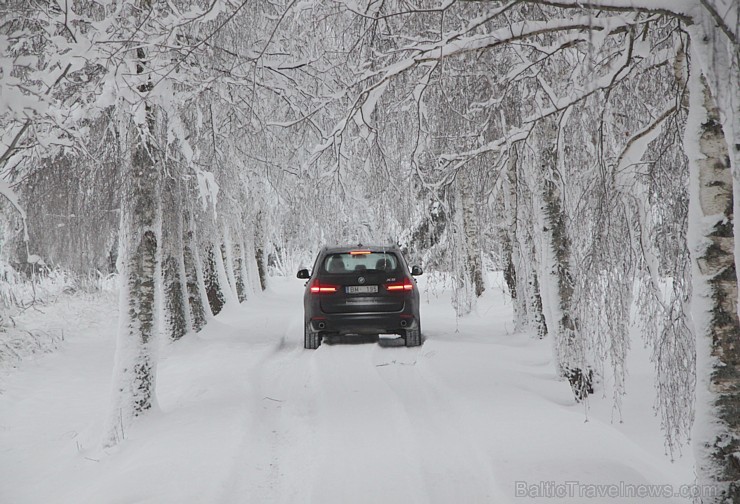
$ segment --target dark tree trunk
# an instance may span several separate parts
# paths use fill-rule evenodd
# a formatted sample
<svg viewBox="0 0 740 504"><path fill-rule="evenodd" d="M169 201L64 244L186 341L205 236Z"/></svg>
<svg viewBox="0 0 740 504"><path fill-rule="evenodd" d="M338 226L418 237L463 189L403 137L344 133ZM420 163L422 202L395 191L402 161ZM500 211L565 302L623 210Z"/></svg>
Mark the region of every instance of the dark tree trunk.
<svg viewBox="0 0 740 504"><path fill-rule="evenodd" d="M267 260L264 248L265 241L264 218L262 212L258 212L256 219L255 234L255 259L257 266L260 288L264 291L267 287Z"/></svg>
<svg viewBox="0 0 740 504"><path fill-rule="evenodd" d="M162 266L163 288L166 331L170 340L178 340L188 332L191 328L190 316L187 304L187 291L183 264L182 221L181 188L180 181L169 177L163 185L163 194L162 201L164 208L162 215L163 224L162 231L163 262Z"/></svg>
<svg viewBox="0 0 740 504"><path fill-rule="evenodd" d="M209 245L206 254L204 265L204 278L208 302L213 315L217 315L222 309L225 303L225 298L219 281L215 254L220 252L215 250L214 245Z"/></svg>
<svg viewBox="0 0 740 504"><path fill-rule="evenodd" d="M194 234L190 227L191 226L189 213L185 213L185 223L183 227L183 258L186 284L187 300L192 320L193 331L199 332L207 322L207 315L204 303L203 301L204 297L201 291L201 282L199 268L199 262L194 249L195 245Z"/></svg>
<svg viewBox="0 0 740 504"><path fill-rule="evenodd" d="M165 318L169 339L174 340L178 340L188 332L189 326L185 309L185 299L183 295L183 284L180 278L180 268L179 259L173 255L169 255L164 261L162 266L163 272L165 304Z"/></svg>

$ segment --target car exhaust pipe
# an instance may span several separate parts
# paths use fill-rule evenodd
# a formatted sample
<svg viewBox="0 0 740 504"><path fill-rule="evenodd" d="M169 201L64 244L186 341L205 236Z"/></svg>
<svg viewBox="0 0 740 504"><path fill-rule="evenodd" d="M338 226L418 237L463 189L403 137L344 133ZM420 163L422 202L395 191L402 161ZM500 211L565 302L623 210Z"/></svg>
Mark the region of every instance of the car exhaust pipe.
<svg viewBox="0 0 740 504"><path fill-rule="evenodd" d="M319 330L320 329L324 329L326 325L325 322L318 322L317 326Z"/></svg>
<svg viewBox="0 0 740 504"><path fill-rule="evenodd" d="M407 325L407 321L404 319L403 318L400 322L401 327L406 327Z"/></svg>

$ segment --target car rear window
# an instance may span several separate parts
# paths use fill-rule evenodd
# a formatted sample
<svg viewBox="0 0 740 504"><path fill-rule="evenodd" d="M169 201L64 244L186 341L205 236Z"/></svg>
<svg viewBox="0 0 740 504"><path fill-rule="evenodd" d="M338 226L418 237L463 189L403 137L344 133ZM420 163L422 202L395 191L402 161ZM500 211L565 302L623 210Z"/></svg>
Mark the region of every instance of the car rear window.
<svg viewBox="0 0 740 504"><path fill-rule="evenodd" d="M367 270L389 272L396 270L398 265L397 257L393 253L375 252L370 252L356 253L348 252L346 253L337 253L328 255L324 260L323 267L324 272L331 274L339 274L357 271L362 271Z"/></svg>

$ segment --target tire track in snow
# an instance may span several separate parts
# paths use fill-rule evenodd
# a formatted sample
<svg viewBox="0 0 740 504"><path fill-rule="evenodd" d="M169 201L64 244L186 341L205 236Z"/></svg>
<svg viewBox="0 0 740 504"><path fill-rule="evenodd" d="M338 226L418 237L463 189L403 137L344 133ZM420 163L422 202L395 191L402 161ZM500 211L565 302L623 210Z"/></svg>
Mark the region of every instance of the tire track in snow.
<svg viewBox="0 0 740 504"><path fill-rule="evenodd" d="M224 504L245 503L292 503L308 502L307 497L310 493L312 474L306 470L315 450L311 444L315 438L312 418L315 408L313 394L306 392L313 388L310 367L310 355L297 344L288 343L299 340L291 333L298 331L291 326L272 352L250 372L250 379L254 384L255 393L246 399L250 404L251 415L246 418L240 442L239 453L221 499Z"/></svg>
<svg viewBox="0 0 740 504"><path fill-rule="evenodd" d="M382 351L374 351L373 358L377 373L397 396L413 426L410 434L416 445L429 504L444 504L452 502L478 503L509 502L509 496L497 485L493 468L484 452L470 436L469 429L455 404L454 392L434 376L427 363L427 355L433 356L432 343L427 342L423 348L404 352L401 358L392 360Z"/></svg>
<svg viewBox="0 0 740 504"><path fill-rule="evenodd" d="M430 496L424 494L424 486L420 469L420 455L413 440L413 426L398 396L389 391L386 383L377 373L372 357L373 347L368 345L338 345L321 347L311 361L318 388L317 406L318 438L316 444L320 450L320 456L317 460L317 476L311 501L324 504L365 503L428 503ZM398 349L383 350L389 354L396 354Z"/></svg>

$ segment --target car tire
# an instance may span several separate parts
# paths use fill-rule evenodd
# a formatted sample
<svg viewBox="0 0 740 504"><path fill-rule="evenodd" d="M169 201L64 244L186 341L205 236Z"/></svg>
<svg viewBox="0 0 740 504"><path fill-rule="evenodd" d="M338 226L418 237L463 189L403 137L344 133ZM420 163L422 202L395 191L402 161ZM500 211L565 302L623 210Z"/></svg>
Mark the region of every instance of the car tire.
<svg viewBox="0 0 740 504"><path fill-rule="evenodd" d="M413 329L405 329L405 347L413 347L420 346L422 342L421 339L421 332L418 326Z"/></svg>
<svg viewBox="0 0 740 504"><path fill-rule="evenodd" d="M304 328L304 349L316 349L320 346L321 342L321 335L319 332L313 331L311 329L310 323L307 323Z"/></svg>

